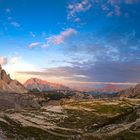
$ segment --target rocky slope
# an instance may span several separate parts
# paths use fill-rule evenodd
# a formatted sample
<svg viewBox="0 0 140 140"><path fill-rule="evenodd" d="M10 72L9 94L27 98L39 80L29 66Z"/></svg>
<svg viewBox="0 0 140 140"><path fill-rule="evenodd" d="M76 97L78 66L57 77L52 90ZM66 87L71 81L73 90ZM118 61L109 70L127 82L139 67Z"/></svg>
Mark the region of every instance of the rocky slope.
<svg viewBox="0 0 140 140"><path fill-rule="evenodd" d="M9 75L7 75L6 71L5 73L5 69L4 71L0 65L0 110L13 109L19 109L29 107L38 107L40 106L38 102L39 102L39 98L38 100L35 96L27 94L28 91L25 88L25 87L16 80L12 80Z"/></svg>
<svg viewBox="0 0 140 140"><path fill-rule="evenodd" d="M24 85L28 90L33 91L37 91L41 92L46 91L61 90L69 90L69 88L63 85L55 83L53 83L43 80L36 78L32 78L28 80L27 80Z"/></svg>
<svg viewBox="0 0 140 140"><path fill-rule="evenodd" d="M117 97L121 97L134 98L140 98L140 84L139 84L134 87L129 88L121 91L117 93Z"/></svg>
<svg viewBox="0 0 140 140"><path fill-rule="evenodd" d="M1 64L0 67L0 92L4 92L13 93L11 92L18 93L27 93L27 91L23 85L21 84L16 80L12 80L10 77L10 75L9 75L5 72L6 71L2 69Z"/></svg>
<svg viewBox="0 0 140 140"><path fill-rule="evenodd" d="M18 111L18 112L13 110L4 112L0 112L0 136L1 140L139 140L140 136L140 99L128 99L126 100L107 100L85 101L80 101L75 102L71 101L65 102L64 101L59 105L50 105L44 106L40 109L35 110L31 110L26 109Z"/></svg>

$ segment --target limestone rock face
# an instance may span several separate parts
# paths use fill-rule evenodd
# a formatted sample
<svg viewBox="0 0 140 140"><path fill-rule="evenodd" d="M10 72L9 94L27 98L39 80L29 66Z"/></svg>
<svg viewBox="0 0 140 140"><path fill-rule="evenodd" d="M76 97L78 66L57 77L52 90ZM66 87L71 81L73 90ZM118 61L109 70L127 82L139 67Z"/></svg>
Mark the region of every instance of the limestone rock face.
<svg viewBox="0 0 140 140"><path fill-rule="evenodd" d="M9 84L11 88L12 87L14 90L15 91L19 93L27 93L27 89L26 91L25 87L23 87L23 85L16 80L11 80Z"/></svg>
<svg viewBox="0 0 140 140"><path fill-rule="evenodd" d="M0 110L13 109L19 110L23 108L38 108L40 107L39 103L38 98L36 100L36 97L32 95L26 94L28 92L23 85L16 80L12 80L8 74L7 76L7 73L3 70L1 66L0 67ZM0 139L1 140L1 137Z"/></svg>
<svg viewBox="0 0 140 140"><path fill-rule="evenodd" d="M9 84L11 80L10 75L7 75L5 71L3 70L1 70L1 79L4 81L8 84Z"/></svg>
<svg viewBox="0 0 140 140"><path fill-rule="evenodd" d="M17 93L27 93L27 91L24 86L17 81L16 80L12 80L10 77L10 75L5 72L6 71L2 69L1 64L0 66L0 92L6 92L11 93L9 92L14 93L12 92Z"/></svg>
<svg viewBox="0 0 140 140"><path fill-rule="evenodd" d="M140 98L140 84L136 85L135 87L131 87L127 89L123 90L119 92L118 92L117 96L120 97L134 98Z"/></svg>

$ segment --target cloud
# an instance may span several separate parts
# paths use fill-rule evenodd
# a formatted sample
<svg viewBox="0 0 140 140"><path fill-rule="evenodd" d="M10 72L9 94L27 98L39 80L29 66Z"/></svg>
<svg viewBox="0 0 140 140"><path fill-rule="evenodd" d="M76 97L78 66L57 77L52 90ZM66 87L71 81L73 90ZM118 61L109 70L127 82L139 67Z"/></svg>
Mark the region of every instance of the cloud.
<svg viewBox="0 0 140 140"><path fill-rule="evenodd" d="M42 43L38 42L34 42L30 44L29 44L28 48L30 48L31 49L36 47L40 45Z"/></svg>
<svg viewBox="0 0 140 140"><path fill-rule="evenodd" d="M47 47L53 45L59 45L65 42L65 40L72 36L72 35L77 34L77 31L75 29L71 28L68 28L63 31L59 33L61 34L56 35L53 35L45 39L48 41L42 46Z"/></svg>
<svg viewBox="0 0 140 140"><path fill-rule="evenodd" d="M9 63L11 64L15 64L19 62L21 58L20 56L11 56L13 57L9 58Z"/></svg>
<svg viewBox="0 0 140 140"><path fill-rule="evenodd" d="M21 74L16 73L16 71L34 71L34 70L38 71L38 69L32 64L28 62L24 59L20 57L19 58L17 57L18 58L12 57L14 58L9 58L9 63L3 68L5 69L7 73L9 73L12 78L12 79L16 79L23 83L24 82L28 79L32 77L32 75L28 75L24 74L21 75ZM12 62L13 60L13 64Z"/></svg>
<svg viewBox="0 0 140 140"><path fill-rule="evenodd" d="M30 34L33 38L37 36L32 32L30 32Z"/></svg>
<svg viewBox="0 0 140 140"><path fill-rule="evenodd" d="M71 28L68 28L63 31L59 33L61 34L59 34L50 36L45 39L47 41L45 42L34 42L30 44L29 44L28 48L31 48L29 49L36 47L40 45L42 48L46 48L52 46L54 46L62 44L70 37L75 34L77 34L77 31L75 29ZM34 34L30 34L34 37L36 36Z"/></svg>
<svg viewBox="0 0 140 140"><path fill-rule="evenodd" d="M56 77L62 79L70 81L79 82L106 82L113 83L111 82L118 83L139 83L140 81L140 42L139 38L136 37L138 33L138 32L134 30L121 33L116 32L116 28L115 30L112 30L110 34L109 33L107 37L102 37L96 34L95 35L87 34L78 39L77 43L74 39L74 42L68 42L63 50L64 50L64 54L73 58L76 56L74 60L70 60L66 65L47 69L40 71L34 71L30 72L26 71L25 73L31 75L46 77L53 78L51 77Z"/></svg>
<svg viewBox="0 0 140 140"><path fill-rule="evenodd" d="M98 82L117 83L139 83L140 81L140 65L139 63L131 62L132 63L128 62L103 62L99 61L97 62L93 65L91 61L85 62L87 63L77 65L61 67L50 68L42 71L27 71L17 72L19 73L31 75L47 77L57 77L62 78L66 80L78 82Z"/></svg>
<svg viewBox="0 0 140 140"><path fill-rule="evenodd" d="M0 65L6 65L8 62L7 57L0 56Z"/></svg>
<svg viewBox="0 0 140 140"><path fill-rule="evenodd" d="M19 23L13 18L12 11L10 8L6 8L5 11L6 14L5 15L7 19L8 24L16 28L17 28L21 27L20 23Z"/></svg>
<svg viewBox="0 0 140 140"><path fill-rule="evenodd" d="M6 8L5 11L7 13L11 13L11 9L10 8Z"/></svg>
<svg viewBox="0 0 140 140"><path fill-rule="evenodd" d="M12 65L18 63L18 61L22 58L19 56L14 56L8 57L4 56L0 56L0 65L5 65L9 64Z"/></svg>
<svg viewBox="0 0 140 140"><path fill-rule="evenodd" d="M76 16L76 14L80 13L81 12L85 12L89 10L92 6L92 2L91 4L90 0L83 0L79 2L74 3L76 2L72 3L71 2L68 6L68 13L67 18L70 19ZM74 19L77 21L76 19L78 19L79 22L79 18L76 18Z"/></svg>
<svg viewBox="0 0 140 140"><path fill-rule="evenodd" d="M131 4L138 3L140 1L138 0L125 0L126 5L127 4Z"/></svg>
<svg viewBox="0 0 140 140"><path fill-rule="evenodd" d="M90 10L91 8L93 13L94 12L96 11L93 11L99 9L100 11L98 12L103 12L106 16L110 17L115 16L126 16L126 14L129 14L127 13L132 11L128 11L126 10L128 9L123 7L129 6L135 4L136 4L140 1L138 0L108 0L104 1L96 0L77 0L70 2L67 7L68 14L67 15L67 19L72 21L74 22L78 22L76 21L80 22L81 20L80 15L81 17L81 13L84 13Z"/></svg>
<svg viewBox="0 0 140 140"><path fill-rule="evenodd" d="M14 21L13 20L10 24L15 27L17 28L21 26L20 25L18 22Z"/></svg>

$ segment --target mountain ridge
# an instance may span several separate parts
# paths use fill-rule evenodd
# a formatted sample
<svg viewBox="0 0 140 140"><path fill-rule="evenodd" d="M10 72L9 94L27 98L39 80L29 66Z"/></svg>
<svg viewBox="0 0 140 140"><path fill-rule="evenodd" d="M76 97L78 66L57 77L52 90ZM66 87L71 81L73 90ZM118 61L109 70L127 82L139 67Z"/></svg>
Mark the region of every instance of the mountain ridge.
<svg viewBox="0 0 140 140"><path fill-rule="evenodd" d="M9 74L7 74L5 70L1 68L3 67L0 65L0 92L5 92L12 93L10 92L21 93L27 93L28 92L22 84L16 80L12 80Z"/></svg>
<svg viewBox="0 0 140 140"><path fill-rule="evenodd" d="M61 84L49 82L48 81L37 78L31 78L29 79L24 83L24 87L27 87L25 88L31 91L38 90L40 92L46 91L59 90L69 90L70 88Z"/></svg>
<svg viewBox="0 0 140 140"><path fill-rule="evenodd" d="M137 84L136 86L125 89L117 93L117 97L121 97L132 98L140 98L140 84Z"/></svg>

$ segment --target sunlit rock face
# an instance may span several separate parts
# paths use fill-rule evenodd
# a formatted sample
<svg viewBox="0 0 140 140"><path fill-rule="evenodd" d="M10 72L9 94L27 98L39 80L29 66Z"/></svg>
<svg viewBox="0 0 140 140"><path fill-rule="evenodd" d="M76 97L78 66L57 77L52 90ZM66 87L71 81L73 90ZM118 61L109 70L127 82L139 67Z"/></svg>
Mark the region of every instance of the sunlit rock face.
<svg viewBox="0 0 140 140"><path fill-rule="evenodd" d="M118 92L117 96L120 97L134 98L140 98L140 84L138 84L134 87L131 87L127 89L121 90L123 91Z"/></svg>
<svg viewBox="0 0 140 140"><path fill-rule="evenodd" d="M13 93L11 92L20 93L27 93L27 91L24 86L17 81L16 80L12 80L10 77L10 75L5 72L6 71L2 69L1 64L0 66L0 92L6 92L11 93L9 92Z"/></svg>
<svg viewBox="0 0 140 140"><path fill-rule="evenodd" d="M24 85L27 89L32 91L37 90L41 92L46 91L61 90L71 90L69 88L63 85L57 83L53 83L43 80L36 78L30 78L32 79L28 79L25 83Z"/></svg>

